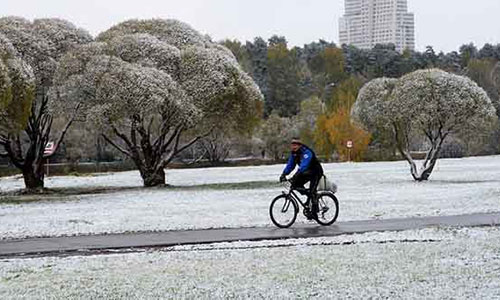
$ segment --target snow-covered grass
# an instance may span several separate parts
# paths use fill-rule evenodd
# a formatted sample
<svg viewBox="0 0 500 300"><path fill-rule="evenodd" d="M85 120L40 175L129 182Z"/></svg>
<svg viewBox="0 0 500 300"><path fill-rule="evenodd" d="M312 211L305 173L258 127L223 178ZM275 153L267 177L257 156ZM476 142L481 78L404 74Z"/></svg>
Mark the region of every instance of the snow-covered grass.
<svg viewBox="0 0 500 300"><path fill-rule="evenodd" d="M268 214L268 204L282 189L279 184L273 185L269 182L276 181L284 165L271 166L172 170L167 171L168 182L178 188L134 189L111 193L66 196L58 201L43 201L24 203L0 203L0 239L44 236L141 231L252 226L272 226ZM429 182L419 183L413 181L406 162L348 163L324 165L326 172L339 186L340 215L338 221L434 215L448 215L500 211L500 156L440 160ZM52 177L47 180L47 187L58 188L64 187L71 188L123 187L140 186L141 180L137 171L81 177ZM0 178L0 190L11 191L22 187L22 179L16 177ZM246 188L247 182L262 182L262 187ZM217 188L204 188L203 184L222 184ZM233 183L240 188L234 189L234 185L224 189L224 183ZM299 217L297 223L306 222L303 217Z"/></svg>
<svg viewBox="0 0 500 300"><path fill-rule="evenodd" d="M392 233L373 233L340 237L264 242L226 243L213 245L177 247L139 253L68 257L61 258L55 257L0 260L0 299L222 299L233 298L272 299L388 299L500 299L500 229L495 227L468 229L430 229Z"/></svg>

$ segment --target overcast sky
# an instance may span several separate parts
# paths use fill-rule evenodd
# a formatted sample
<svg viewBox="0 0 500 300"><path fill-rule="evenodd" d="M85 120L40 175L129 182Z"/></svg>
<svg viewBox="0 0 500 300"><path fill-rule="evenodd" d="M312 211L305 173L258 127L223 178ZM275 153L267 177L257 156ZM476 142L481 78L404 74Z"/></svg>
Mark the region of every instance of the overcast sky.
<svg viewBox="0 0 500 300"><path fill-rule="evenodd" d="M292 46L299 46L321 38L330 41L338 42L338 19L343 13L343 0L158 0L1 0L0 16L15 15L27 18L54 17L64 18L88 30L94 35L121 21L131 18L175 18L188 23L201 32L209 34L216 40L228 38L244 41L260 36L267 39L273 34L284 35ZM415 13L416 25L416 40L417 50L422 50L428 45L432 45L436 51L443 51L447 52L458 49L461 44L472 42L481 47L488 42L494 44L500 43L500 24L497 19L500 9L500 0L408 0L410 11Z"/></svg>

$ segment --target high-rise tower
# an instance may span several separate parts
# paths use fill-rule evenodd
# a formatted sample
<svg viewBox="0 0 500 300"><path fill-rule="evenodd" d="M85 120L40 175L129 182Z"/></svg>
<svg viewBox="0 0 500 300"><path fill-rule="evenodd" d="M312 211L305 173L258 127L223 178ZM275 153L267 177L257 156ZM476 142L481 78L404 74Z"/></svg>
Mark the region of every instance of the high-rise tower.
<svg viewBox="0 0 500 300"><path fill-rule="evenodd" d="M414 50L415 46L414 23L414 14L408 12L407 0L345 0L345 14L339 21L339 38L340 44L350 44L362 49L370 49L375 45L379 43L384 44L391 43L395 44L397 50L402 51L406 49Z"/></svg>

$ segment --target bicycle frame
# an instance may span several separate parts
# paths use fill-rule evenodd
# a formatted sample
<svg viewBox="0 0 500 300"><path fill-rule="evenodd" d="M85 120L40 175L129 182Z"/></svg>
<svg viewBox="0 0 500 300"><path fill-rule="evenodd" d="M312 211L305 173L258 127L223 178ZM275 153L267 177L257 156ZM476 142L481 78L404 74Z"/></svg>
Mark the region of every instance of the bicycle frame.
<svg viewBox="0 0 500 300"><path fill-rule="evenodd" d="M294 223L301 206L304 214L309 220L314 219L321 225L326 226L333 224L336 220L338 216L338 201L333 193L326 191L320 191L311 195L310 195L308 190L301 187L297 188L292 188L291 182L287 181L283 183L284 190L276 197L272 200L269 211L272 222L278 227L283 228L288 228ZM317 202L317 217L309 212L309 202L310 196L313 196ZM305 195L303 191L307 193L308 197L308 201L303 201L299 195L299 193ZM280 213L286 215L284 220L279 220ZM334 208L333 214L325 214ZM289 211L291 205L293 209L291 216ZM279 219L275 219L277 215Z"/></svg>
<svg viewBox="0 0 500 300"><path fill-rule="evenodd" d="M300 203L300 204L304 210L306 207L306 203L301 200L299 196L295 193L296 190L292 187L289 181L284 182L284 186L288 189L289 189L288 193L284 192L281 192L288 197L286 198L289 199L290 199L296 203ZM290 188L286 187L286 183L290 184ZM288 209L288 205L286 208L287 209ZM285 207L283 208L284 210L285 208Z"/></svg>

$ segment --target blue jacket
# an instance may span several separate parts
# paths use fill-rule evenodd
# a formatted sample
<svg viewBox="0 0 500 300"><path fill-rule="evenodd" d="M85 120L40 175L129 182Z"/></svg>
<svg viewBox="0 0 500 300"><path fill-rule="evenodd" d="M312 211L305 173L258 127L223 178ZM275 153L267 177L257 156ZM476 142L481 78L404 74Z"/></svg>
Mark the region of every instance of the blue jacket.
<svg viewBox="0 0 500 300"><path fill-rule="evenodd" d="M304 145L302 145L297 152L292 152L289 158L286 166L283 172L284 175L288 175L294 170L297 165L299 166L297 173L303 173L307 171L322 173L322 168L315 154L311 149Z"/></svg>

